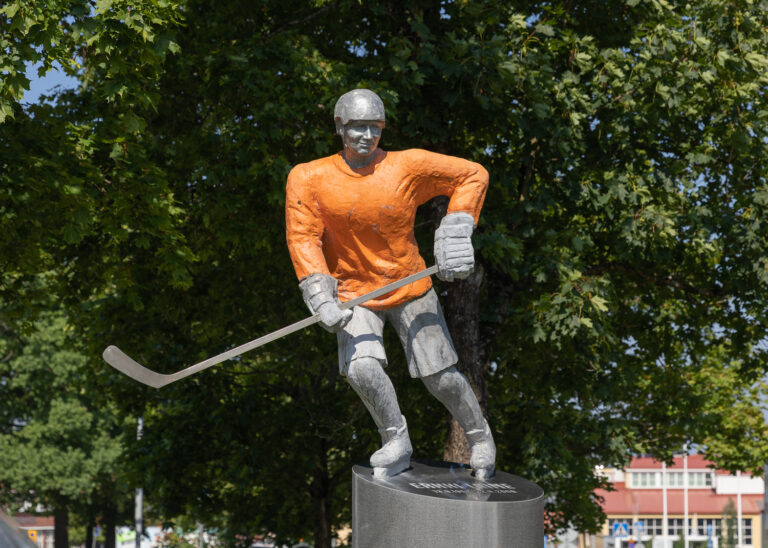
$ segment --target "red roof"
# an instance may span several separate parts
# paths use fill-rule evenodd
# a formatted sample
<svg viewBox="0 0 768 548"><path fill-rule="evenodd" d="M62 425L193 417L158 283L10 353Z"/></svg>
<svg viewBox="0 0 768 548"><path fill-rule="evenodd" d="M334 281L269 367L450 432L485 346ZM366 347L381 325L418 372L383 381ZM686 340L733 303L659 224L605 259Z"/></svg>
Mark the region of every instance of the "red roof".
<svg viewBox="0 0 768 548"><path fill-rule="evenodd" d="M662 462L649 457L634 457L630 465L626 470L637 469L662 469ZM688 456L687 468L704 469L713 467L714 463L705 459L701 454L693 454ZM674 469L682 470L684 467L684 460L682 456L675 456L673 465L667 466L667 470Z"/></svg>
<svg viewBox="0 0 768 548"><path fill-rule="evenodd" d="M609 515L623 514L634 515L662 514L663 508L663 489L628 489L624 483L614 483L615 491L595 490L596 494L604 499L602 506L603 511ZM719 495L710 489L689 489L689 513L722 515L725 507L730 499L736 505L736 495L726 494ZM667 489L667 496L668 514L684 514L684 489ZM763 494L742 494L742 513L747 514L759 514L761 511Z"/></svg>
<svg viewBox="0 0 768 548"><path fill-rule="evenodd" d="M48 516L38 515L27 513L15 513L13 518L21 529L31 529L47 527L54 527L54 516Z"/></svg>

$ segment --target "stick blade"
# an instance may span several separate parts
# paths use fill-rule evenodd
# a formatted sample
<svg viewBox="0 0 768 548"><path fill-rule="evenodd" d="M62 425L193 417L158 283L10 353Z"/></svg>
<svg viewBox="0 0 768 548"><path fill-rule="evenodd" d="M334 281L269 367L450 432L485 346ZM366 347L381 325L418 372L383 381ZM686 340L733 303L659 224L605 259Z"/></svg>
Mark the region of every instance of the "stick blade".
<svg viewBox="0 0 768 548"><path fill-rule="evenodd" d="M160 388L172 381L168 379L169 375L157 373L143 366L131 358L116 346L110 345L104 351L102 355L104 360L114 368L131 378L137 381L154 388Z"/></svg>

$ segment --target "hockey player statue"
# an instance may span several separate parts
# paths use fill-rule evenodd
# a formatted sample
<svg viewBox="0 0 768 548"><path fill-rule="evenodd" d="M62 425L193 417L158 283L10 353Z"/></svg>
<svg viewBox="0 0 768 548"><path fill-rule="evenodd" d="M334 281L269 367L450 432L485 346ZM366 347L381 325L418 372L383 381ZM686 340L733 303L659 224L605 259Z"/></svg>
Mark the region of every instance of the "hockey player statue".
<svg viewBox="0 0 768 548"><path fill-rule="evenodd" d="M391 321L404 347L410 375L421 379L430 393L440 400L463 428L471 451L470 464L477 479L486 480L494 474L496 448L493 437L469 382L455 367L458 359L437 297L428 276L349 310L340 309L340 304L424 269L426 261L420 256L414 235L414 221L417 207L438 195L450 196L448 210L435 234L434 251L439 278L448 281L467 278L474 269L474 252L471 239L488 185L488 173L479 163L417 149L392 152L377 148L386 121L383 101L371 90L355 89L341 96L334 109L335 127L343 142L343 152L293 167L287 179L286 212L287 242L304 300L313 314L319 314L322 327L337 334L340 371L368 409L381 434L382 447L369 458L376 478L388 478L409 468L412 449L405 417L401 414L394 388L384 369L387 363L382 336L384 321Z"/></svg>
<svg viewBox="0 0 768 548"><path fill-rule="evenodd" d="M474 253L470 239L488 186L488 174L481 165L467 160L416 149L389 153L377 148L385 122L385 111L381 99L372 91L358 88L343 95L337 102L333 116L344 146L342 153L296 166L288 176L286 202L287 243L305 301L314 315L173 373L161 373L143 366L113 344L104 349L103 357L110 365L139 382L158 389L319 322L326 329L337 334L340 371L365 404L381 434L383 446L369 458L376 478L392 477L409 467L412 448L405 419L401 413L392 383L383 368L387 364L382 335L385 320L393 323L404 347L411 376L421 379L431 394L441 401L464 429L471 452L470 464L477 479L485 481L495 473L495 443L468 380L454 367L458 359L429 275L435 271L444 282L467 278L474 269ZM426 269L414 237L415 208L438 195L450 196L448 211L435 234L434 252L437 266Z"/></svg>

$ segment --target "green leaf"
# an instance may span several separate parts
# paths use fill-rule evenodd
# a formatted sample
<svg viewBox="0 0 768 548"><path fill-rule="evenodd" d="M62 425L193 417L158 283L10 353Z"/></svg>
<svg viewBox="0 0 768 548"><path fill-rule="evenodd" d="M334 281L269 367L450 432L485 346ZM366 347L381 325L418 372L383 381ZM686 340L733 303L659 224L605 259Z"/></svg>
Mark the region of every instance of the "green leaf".
<svg viewBox="0 0 768 548"><path fill-rule="evenodd" d="M545 24L541 23L535 25L536 31L547 36L551 37L555 35L554 27L550 25Z"/></svg>
<svg viewBox="0 0 768 548"><path fill-rule="evenodd" d="M124 158L125 155L123 147L121 143L113 143L109 157L112 159Z"/></svg>
<svg viewBox="0 0 768 548"><path fill-rule="evenodd" d="M768 57L765 56L756 52L750 52L745 55L745 59L756 69L768 69Z"/></svg>
<svg viewBox="0 0 768 548"><path fill-rule="evenodd" d="M599 312L608 312L609 309L607 305L608 301L601 297L596 295L591 297L590 300L591 305Z"/></svg>
<svg viewBox="0 0 768 548"><path fill-rule="evenodd" d="M500 74L506 78L515 78L520 68L518 64L511 60L502 62L498 66L498 70Z"/></svg>
<svg viewBox="0 0 768 548"><path fill-rule="evenodd" d="M96 12L100 14L104 14L109 11L113 4L115 0L96 0Z"/></svg>
<svg viewBox="0 0 768 548"><path fill-rule="evenodd" d="M726 50L721 49L717 52L716 56L716 60L717 62L720 66L724 66L726 62L732 58L731 54Z"/></svg>
<svg viewBox="0 0 768 548"><path fill-rule="evenodd" d="M80 241L82 237L81 233L75 225L68 223L63 226L62 231L63 237L65 242L70 244L74 244Z"/></svg>
<svg viewBox="0 0 768 548"><path fill-rule="evenodd" d="M0 9L0 13L4 13L8 18L13 18L18 12L21 6L21 2L14 2L7 5Z"/></svg>
<svg viewBox="0 0 768 548"><path fill-rule="evenodd" d="M14 119L15 116L13 110L12 105L10 102L0 99L0 123L2 123L9 119Z"/></svg>
<svg viewBox="0 0 768 548"><path fill-rule="evenodd" d="M123 120L123 124L127 132L132 133L141 132L145 129L146 125L146 121L142 118L138 116L131 112L129 112L124 115Z"/></svg>

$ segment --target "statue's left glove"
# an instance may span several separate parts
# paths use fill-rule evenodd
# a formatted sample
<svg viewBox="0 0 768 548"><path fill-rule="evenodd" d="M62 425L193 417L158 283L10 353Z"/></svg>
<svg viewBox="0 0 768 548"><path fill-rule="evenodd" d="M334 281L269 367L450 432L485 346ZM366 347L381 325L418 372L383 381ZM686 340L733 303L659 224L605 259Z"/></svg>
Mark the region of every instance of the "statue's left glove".
<svg viewBox="0 0 768 548"><path fill-rule="evenodd" d="M342 310L339 306L340 302L337 296L337 280L330 275L315 273L301 280L299 284L305 302L312 313L320 315L320 325L328 331L335 333L341 331L350 320L353 314L351 310Z"/></svg>
<svg viewBox="0 0 768 548"><path fill-rule="evenodd" d="M474 216L461 212L446 214L435 234L434 253L437 266L439 271L437 277L444 281L453 281L459 279L466 279L474 270L474 251L471 241L471 237L474 226Z"/></svg>

